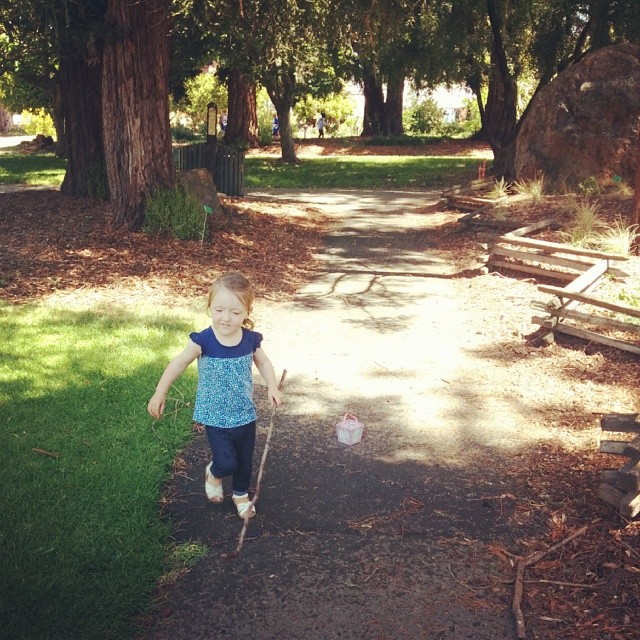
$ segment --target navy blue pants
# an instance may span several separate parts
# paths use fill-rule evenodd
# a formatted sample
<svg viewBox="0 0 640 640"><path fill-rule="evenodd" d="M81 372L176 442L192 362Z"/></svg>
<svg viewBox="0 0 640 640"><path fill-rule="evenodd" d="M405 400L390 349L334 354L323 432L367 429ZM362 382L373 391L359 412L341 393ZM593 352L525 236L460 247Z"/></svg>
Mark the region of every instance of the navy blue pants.
<svg viewBox="0 0 640 640"><path fill-rule="evenodd" d="M256 421L234 428L205 427L212 454L212 461L211 472L217 479L232 476L232 490L235 495L240 495L248 492L252 474L252 466L256 432Z"/></svg>

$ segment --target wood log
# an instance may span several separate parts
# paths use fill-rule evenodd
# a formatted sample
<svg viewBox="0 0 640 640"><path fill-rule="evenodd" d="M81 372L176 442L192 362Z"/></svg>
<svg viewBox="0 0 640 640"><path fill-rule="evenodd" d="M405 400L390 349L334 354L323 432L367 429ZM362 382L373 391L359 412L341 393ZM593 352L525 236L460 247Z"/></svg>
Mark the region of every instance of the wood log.
<svg viewBox="0 0 640 640"><path fill-rule="evenodd" d="M640 413L609 413L604 415L603 415L600 422L602 430L618 432L640 432Z"/></svg>
<svg viewBox="0 0 640 640"><path fill-rule="evenodd" d="M564 323L559 323L554 327L553 331L563 333L608 346L620 349L640 356L640 347L625 341L606 337L595 332L571 326Z"/></svg>
<svg viewBox="0 0 640 640"><path fill-rule="evenodd" d="M543 285L539 285L538 288L541 292L554 294L561 298L567 298L582 303L610 310L611 311L636 318L640 318L640 308L624 305L612 303L601 299L586 295L582 292L573 289L573 285L582 278L582 275L565 288ZM590 272L586 272L583 276Z"/></svg>

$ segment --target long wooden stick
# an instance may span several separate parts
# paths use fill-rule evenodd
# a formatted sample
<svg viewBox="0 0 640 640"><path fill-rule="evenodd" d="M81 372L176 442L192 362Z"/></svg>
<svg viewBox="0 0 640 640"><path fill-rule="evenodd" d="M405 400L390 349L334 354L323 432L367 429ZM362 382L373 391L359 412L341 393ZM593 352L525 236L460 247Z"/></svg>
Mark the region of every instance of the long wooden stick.
<svg viewBox="0 0 640 640"><path fill-rule="evenodd" d="M582 535L588 530L588 526L585 526L560 542L545 551L541 551L525 558L520 558L517 564L514 593L512 604L512 612L515 618L517 635L517 639L526 639L526 627L521 607L524 584L524 575L526 567L530 566L540 561L542 558L565 545L574 539Z"/></svg>
<svg viewBox="0 0 640 640"><path fill-rule="evenodd" d="M256 503L259 497L263 473L273 431L275 413L278 406L274 403L271 413L267 435L257 478L255 490L253 498L247 506L244 518L243 526L241 531L236 549L232 553L222 555L228 559L236 558L241 551L249 524L251 511ZM279 390L283 388L284 382L287 372L288 371L284 369L278 386Z"/></svg>

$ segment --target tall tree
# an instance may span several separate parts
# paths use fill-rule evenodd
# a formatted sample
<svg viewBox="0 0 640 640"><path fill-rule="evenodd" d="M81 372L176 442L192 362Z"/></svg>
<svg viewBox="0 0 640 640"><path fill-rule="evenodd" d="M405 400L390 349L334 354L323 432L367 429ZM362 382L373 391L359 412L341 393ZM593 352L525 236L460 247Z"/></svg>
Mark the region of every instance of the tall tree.
<svg viewBox="0 0 640 640"><path fill-rule="evenodd" d="M75 3L67 8L66 28L60 32L58 37L59 57L59 99L61 103L67 149L67 169L61 188L62 192L75 197L92 196L108 198L102 131L102 42L95 37L95 31L103 24L107 0L95 0L89 3Z"/></svg>
<svg viewBox="0 0 640 640"><path fill-rule="evenodd" d="M108 0L106 18L112 34L105 44L102 83L103 107L103 131L107 172L116 225L138 230L144 222L144 206L147 196L158 189L167 189L173 186L174 174L171 150L168 93L168 20L169 0L146 0L140 3L127 0Z"/></svg>

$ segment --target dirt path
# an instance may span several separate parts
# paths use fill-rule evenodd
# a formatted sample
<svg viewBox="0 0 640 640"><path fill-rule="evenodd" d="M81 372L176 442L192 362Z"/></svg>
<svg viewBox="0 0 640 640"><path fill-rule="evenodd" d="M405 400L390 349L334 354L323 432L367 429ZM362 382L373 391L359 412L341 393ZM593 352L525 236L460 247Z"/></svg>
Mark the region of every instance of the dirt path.
<svg viewBox="0 0 640 640"><path fill-rule="evenodd" d="M594 447L594 413L630 409L631 390L619 387L613 394L608 380L598 377L603 357L527 347L522 337L532 331L530 301L539 296L533 283L514 280L507 293L498 276L463 277L471 266L452 262L452 256L429 246L429 228L436 224L424 208L438 198L435 193L373 194L346 192L329 194L256 194L252 197L311 202L335 220L314 276L291 301L257 305L257 323L277 370L288 369L286 404L279 412L256 521L240 558L224 561L220 555L233 549L241 525L228 501L221 508L205 503L201 475L209 454L202 438L185 451L183 465L171 488L168 512L178 524L177 541L198 540L210 546L211 554L168 588L158 614L149 621L149 640L180 637L199 638L318 640L373 638L452 640L514 638L510 609L512 566L495 549L518 551L521 541L547 538L550 513L556 512L559 477L545 477L545 462L561 444L564 465L579 465L582 450ZM348 411L365 423L364 441L350 448L337 442L334 425ZM577 475L578 495L594 479ZM579 420L588 421L576 430L569 426ZM260 433L259 459L265 432Z"/></svg>

